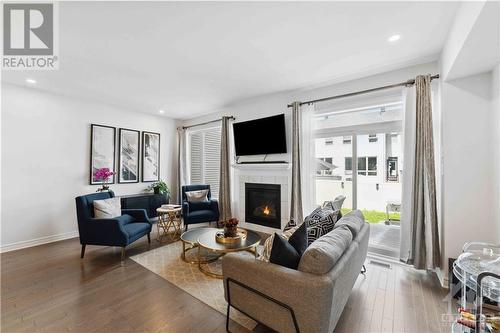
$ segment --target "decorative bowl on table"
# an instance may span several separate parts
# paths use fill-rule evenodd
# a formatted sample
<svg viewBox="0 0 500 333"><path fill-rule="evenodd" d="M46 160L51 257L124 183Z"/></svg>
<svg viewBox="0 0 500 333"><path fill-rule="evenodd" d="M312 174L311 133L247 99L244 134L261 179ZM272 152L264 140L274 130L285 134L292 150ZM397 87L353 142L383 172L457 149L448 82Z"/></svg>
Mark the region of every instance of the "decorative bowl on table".
<svg viewBox="0 0 500 333"><path fill-rule="evenodd" d="M246 238L247 232L243 229L237 227L239 222L236 218L232 218L223 222L224 230L216 233L216 241L219 243L235 243L240 241Z"/></svg>

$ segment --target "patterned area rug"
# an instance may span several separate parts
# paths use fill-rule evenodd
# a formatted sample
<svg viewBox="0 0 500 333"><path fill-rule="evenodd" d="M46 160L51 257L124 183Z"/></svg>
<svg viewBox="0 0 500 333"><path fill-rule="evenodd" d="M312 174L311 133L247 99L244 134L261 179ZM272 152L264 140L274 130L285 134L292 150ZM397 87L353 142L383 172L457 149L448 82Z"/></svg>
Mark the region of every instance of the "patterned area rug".
<svg viewBox="0 0 500 333"><path fill-rule="evenodd" d="M226 316L227 304L224 298L224 292L222 279L212 278L200 272L197 265L184 262L180 257L182 250L182 243L179 241L162 247L157 248L141 254L129 258L151 271L177 286L188 293ZM243 314L232 308L230 313L232 319L252 331L257 323ZM220 259L216 262L209 264L212 271L221 272L221 266ZM187 258L188 260L193 259L197 250L192 250ZM252 255L245 252L241 252L241 255Z"/></svg>

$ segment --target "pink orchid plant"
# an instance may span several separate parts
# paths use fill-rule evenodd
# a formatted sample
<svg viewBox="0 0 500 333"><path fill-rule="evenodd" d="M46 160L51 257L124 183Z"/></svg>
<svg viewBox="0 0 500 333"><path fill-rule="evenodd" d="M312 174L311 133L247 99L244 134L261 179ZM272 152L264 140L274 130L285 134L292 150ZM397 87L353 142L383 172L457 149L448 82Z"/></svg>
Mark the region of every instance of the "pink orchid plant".
<svg viewBox="0 0 500 333"><path fill-rule="evenodd" d="M99 168L101 169L97 169L94 173L94 176L97 181L102 181L102 188L101 188L96 191L103 191L108 190L109 186L106 185L106 184L111 176L115 175L115 172L112 171L108 168Z"/></svg>

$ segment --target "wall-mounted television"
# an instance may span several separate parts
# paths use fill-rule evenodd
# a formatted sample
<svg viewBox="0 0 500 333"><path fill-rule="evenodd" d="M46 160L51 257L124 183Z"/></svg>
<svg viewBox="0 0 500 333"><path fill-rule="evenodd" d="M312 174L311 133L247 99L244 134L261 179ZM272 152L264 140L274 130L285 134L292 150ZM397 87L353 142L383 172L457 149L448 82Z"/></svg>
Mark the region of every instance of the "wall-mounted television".
<svg viewBox="0 0 500 333"><path fill-rule="evenodd" d="M287 152L286 143L285 119L284 114L243 122L235 123L233 125L235 148L236 156L261 155L266 154L281 154Z"/></svg>

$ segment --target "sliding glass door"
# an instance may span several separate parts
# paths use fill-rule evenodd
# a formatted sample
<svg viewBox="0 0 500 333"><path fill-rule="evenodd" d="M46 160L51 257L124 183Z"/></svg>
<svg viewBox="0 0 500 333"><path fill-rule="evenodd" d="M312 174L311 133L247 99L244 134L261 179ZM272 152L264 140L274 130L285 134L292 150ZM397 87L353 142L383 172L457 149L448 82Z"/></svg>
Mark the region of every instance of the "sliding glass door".
<svg viewBox="0 0 500 333"><path fill-rule="evenodd" d="M403 158L402 151L403 134L402 129L402 102L377 106L343 110L318 115L316 124L315 153L316 160L315 201L319 205L340 195L346 195L342 210L343 214L355 208L362 211L367 222L371 223L370 251L377 254L397 258L399 254L400 236L399 228L401 207Z"/></svg>
<svg viewBox="0 0 500 333"><path fill-rule="evenodd" d="M353 209L353 193L352 170L352 136L341 136L325 138L315 138L316 169L316 182L315 186L316 190L316 203L319 205L326 201L330 201L340 195L344 195L346 198L343 204L343 214Z"/></svg>

